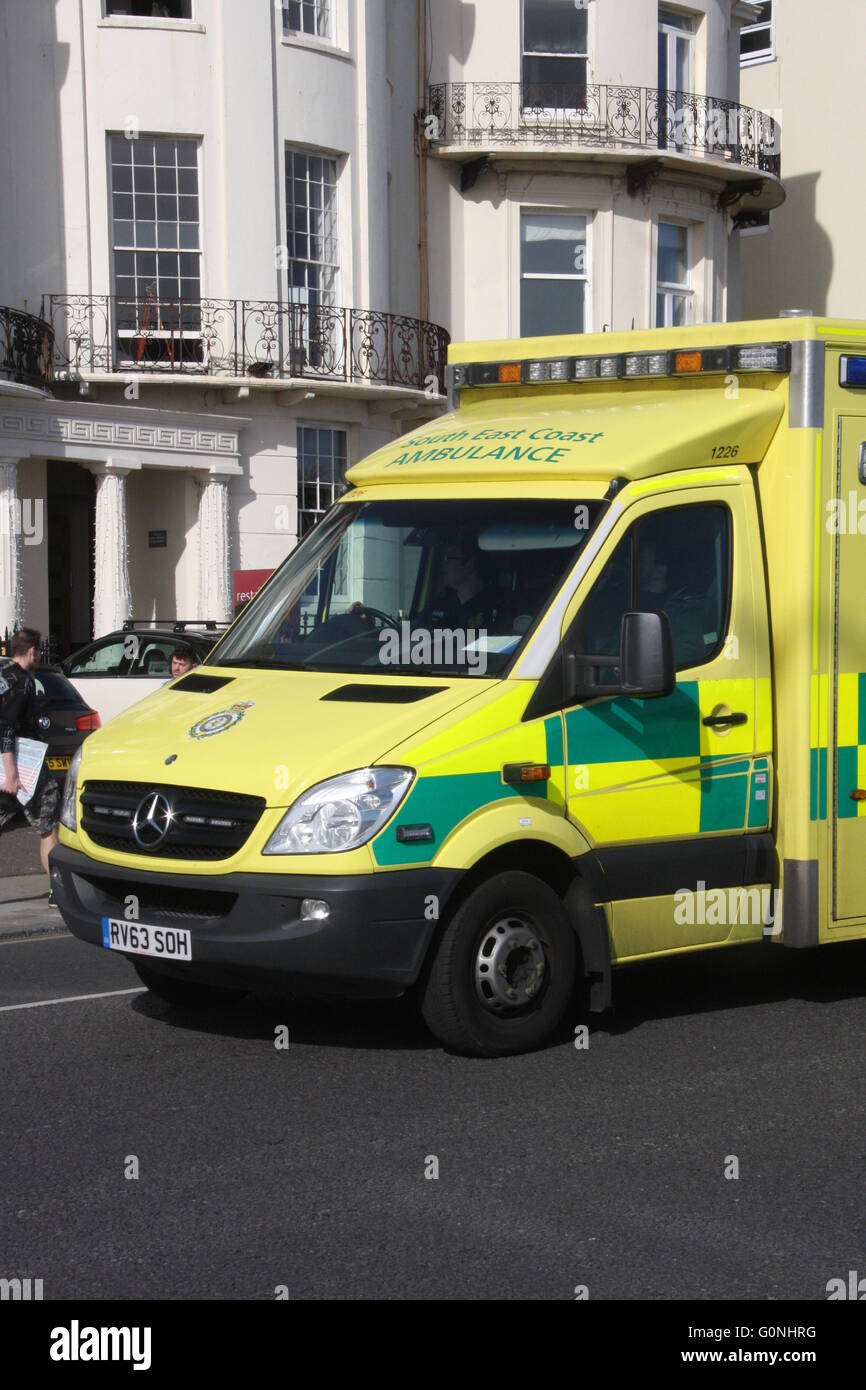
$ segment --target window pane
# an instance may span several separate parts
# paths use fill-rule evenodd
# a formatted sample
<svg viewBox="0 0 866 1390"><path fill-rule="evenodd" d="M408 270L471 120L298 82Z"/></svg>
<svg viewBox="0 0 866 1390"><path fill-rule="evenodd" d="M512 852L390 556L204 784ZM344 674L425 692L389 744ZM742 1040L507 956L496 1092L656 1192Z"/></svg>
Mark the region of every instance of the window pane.
<svg viewBox="0 0 866 1390"><path fill-rule="evenodd" d="M584 332L585 282L576 280L555 281L540 279L521 279L521 336L543 336L557 334Z"/></svg>
<svg viewBox="0 0 866 1390"><path fill-rule="evenodd" d="M770 27L765 27L742 32L740 51L742 56L749 56L757 53L770 52L772 35Z"/></svg>
<svg viewBox="0 0 866 1390"><path fill-rule="evenodd" d="M569 649L582 652L588 655L613 657L619 654L622 616L632 608L632 549L630 536L626 536L617 547L581 608L569 638ZM605 683L605 674L603 669L599 674L600 683Z"/></svg>
<svg viewBox="0 0 866 1390"><path fill-rule="evenodd" d="M588 14L587 9L578 9L573 0L524 0L524 52L531 53L587 54Z"/></svg>
<svg viewBox="0 0 866 1390"><path fill-rule="evenodd" d="M542 57L527 55L523 62L524 104L555 109L582 107L585 103L585 93L587 70L586 59L576 58Z"/></svg>
<svg viewBox="0 0 866 1390"><path fill-rule="evenodd" d="M677 12L660 8L659 13L659 23L668 27L678 29L685 32L694 33L694 18L682 15Z"/></svg>
<svg viewBox="0 0 866 1390"><path fill-rule="evenodd" d="M688 90L690 85L690 40L678 38L675 40L676 54L676 75L677 91L684 92Z"/></svg>
<svg viewBox="0 0 866 1390"><path fill-rule="evenodd" d="M687 257L687 228L662 222L658 228L658 281L667 284L686 284L688 276Z"/></svg>
<svg viewBox="0 0 866 1390"><path fill-rule="evenodd" d="M585 216L542 213L525 213L521 219L522 259L521 269L523 274L535 274L582 275L586 273L586 243L587 221Z"/></svg>
<svg viewBox="0 0 866 1390"><path fill-rule="evenodd" d="M665 611L672 625L676 665L679 670L708 660L724 639L724 626L728 607L728 524L726 508L716 505L667 509L654 513L637 523L637 580L636 607L638 611Z"/></svg>
<svg viewBox="0 0 866 1390"><path fill-rule="evenodd" d="M666 295L660 291L657 295L656 322L656 327L664 328L666 325L665 313L666 309Z"/></svg>

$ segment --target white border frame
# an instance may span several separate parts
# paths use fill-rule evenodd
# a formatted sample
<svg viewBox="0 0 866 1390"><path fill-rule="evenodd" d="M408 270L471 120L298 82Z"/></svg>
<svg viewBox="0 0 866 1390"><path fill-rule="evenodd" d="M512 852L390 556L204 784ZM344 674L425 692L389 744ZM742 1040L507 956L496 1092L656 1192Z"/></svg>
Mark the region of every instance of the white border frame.
<svg viewBox="0 0 866 1390"><path fill-rule="evenodd" d="M770 22L770 46L769 51L763 50L756 53L740 57L740 67L745 68L764 64L776 61L776 16L778 0L770 0L772 7ZM740 39L745 32L753 32L757 29L766 27L766 21L754 24L745 24L740 27Z"/></svg>
<svg viewBox="0 0 866 1390"><path fill-rule="evenodd" d="M111 14L107 12L108 0L101 0L99 25L107 27L119 27L180 30L190 32L205 32L205 25L198 19L198 0L190 0L190 17L186 19L163 16L146 16Z"/></svg>
<svg viewBox="0 0 866 1390"><path fill-rule="evenodd" d="M594 56L596 35L595 6L592 0L586 0L584 8L587 16L586 86L592 86L594 79ZM519 14L517 66L518 74L518 86L522 94L524 84L523 75L523 63L525 54L524 39L525 6L526 0L518 0ZM579 59L584 56L579 54L551 55L556 56L573 57ZM553 108L542 108L552 112ZM569 110L575 108L558 108Z"/></svg>
<svg viewBox="0 0 866 1390"><path fill-rule="evenodd" d="M112 358L116 347L117 329L115 319L115 300L117 296L114 255L114 229L111 142L114 137L124 138L123 130L105 129L106 199L108 214L108 266L109 304L107 325L109 362ZM200 301L208 298L206 287L206 250L203 177L203 158L204 138L201 133L183 133L164 131L139 131L139 135L149 139L191 140L196 144L199 211L199 247L198 252L200 259ZM160 374L159 364L153 364L154 375ZM117 367L122 370L122 363L116 363ZM190 248L177 248L181 252ZM159 252L160 248L156 246L155 253Z"/></svg>
<svg viewBox="0 0 866 1390"><path fill-rule="evenodd" d="M510 277L516 287L509 314L514 331L512 336L521 338L522 265L522 222L524 214L534 215L571 216L584 217L586 221L586 253L587 267L585 279L586 291L584 307L584 334L594 332L594 298L593 291L594 269L594 223L597 210L589 207L577 207L573 205L557 205L546 202L542 203L524 202L518 197L513 200L516 214L515 219L514 244L516 249L513 261L516 273ZM532 277L542 279L553 279L557 278L580 281L580 275L561 277Z"/></svg>
<svg viewBox="0 0 866 1390"><path fill-rule="evenodd" d="M336 278L335 307L345 307L353 304L352 259L353 252L351 219L349 219L349 235L345 245L343 234L344 230L343 207L351 208L350 159L346 153L284 138L282 144L283 154L281 174L282 205L281 210L281 225L286 234L285 249L288 245L288 221L286 155L289 150L311 157L319 157L334 160L336 164L336 175L334 199L338 234L337 238L339 255ZM287 305L290 301L289 296L288 268L277 273L287 277L282 283ZM349 298L344 294L347 278Z"/></svg>
<svg viewBox="0 0 866 1390"><path fill-rule="evenodd" d="M687 235L687 255L689 282L688 286L691 315L687 317L684 327L691 327L707 321L707 279L711 274L706 247L707 231L706 220L702 218L691 219L679 213L670 213L663 209L654 208L652 213L650 301L648 323L652 331L657 330L656 318L657 298L659 292L658 263L659 225L663 223L685 228ZM703 285L699 287L697 269L695 265L695 231L699 226L703 233L704 241L703 263L704 267ZM686 287L679 287L680 292Z"/></svg>

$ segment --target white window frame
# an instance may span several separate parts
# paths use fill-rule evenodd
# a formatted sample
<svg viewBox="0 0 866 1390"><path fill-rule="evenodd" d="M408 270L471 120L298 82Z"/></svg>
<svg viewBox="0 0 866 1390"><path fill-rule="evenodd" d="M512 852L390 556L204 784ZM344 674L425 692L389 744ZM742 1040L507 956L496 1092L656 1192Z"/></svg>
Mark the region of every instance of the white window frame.
<svg viewBox="0 0 866 1390"><path fill-rule="evenodd" d="M695 89L696 43L696 25L694 16L684 14L682 19L690 21L691 29L681 28L669 22L664 16L673 12L663 6L659 6L658 17L658 32L665 35L668 51L667 60L669 81L663 90L670 92L680 92L693 93ZM686 77L686 86L682 88L672 86L670 81L671 67L671 56L673 52L675 69L676 40L686 40L688 50L688 71ZM660 74L658 86L661 90Z"/></svg>
<svg viewBox="0 0 866 1390"><path fill-rule="evenodd" d="M190 0L190 17L181 17L154 15L147 15L141 16L130 14L126 15L113 13L109 11L109 0L102 0L102 21L111 24L115 23L131 26L143 26L164 27L187 26L198 23L196 13L198 0Z"/></svg>
<svg viewBox="0 0 866 1390"><path fill-rule="evenodd" d="M651 323L653 327L673 327L671 309L674 297L684 297L686 301L685 327L694 324L696 320L696 289L694 283L693 253L694 249L694 225L684 220L662 214L654 221L653 251L652 300ZM659 233L661 225L669 225L684 229L686 233L686 281L681 284L674 282L660 281L659 276ZM659 294L665 294L665 324L657 325L657 301Z"/></svg>
<svg viewBox="0 0 866 1390"><path fill-rule="evenodd" d="M329 161L334 167L332 210L334 229L334 239L337 255L336 261L314 261L310 258L288 257L287 274L293 260L302 260L304 264L319 266L332 272L333 291L331 303L337 308L343 302L341 295L343 258L341 211L340 200L341 158L331 151L296 145L287 141L284 146L284 175L285 191L284 210L288 247L289 185L287 158L289 154L309 159L317 158ZM287 281L288 302L305 302L292 299L293 287Z"/></svg>
<svg viewBox="0 0 866 1390"><path fill-rule="evenodd" d="M584 308L584 333L593 332L592 277L592 242L593 210L552 206L540 206L521 203L518 208L517 231L518 261L518 288L517 303L518 335L522 335L522 305L524 280L581 282L585 285ZM524 216L581 217L585 222L585 269L583 274L576 270L573 274L544 274L537 272L524 272L522 259L524 243L522 233Z"/></svg>
<svg viewBox="0 0 866 1390"><path fill-rule="evenodd" d="M774 61L776 57L775 36L776 12L777 0L769 0L771 7L770 20L752 24L745 24L740 27L740 36L760 30L769 28L769 47L755 52L740 56L740 67L749 67Z"/></svg>
<svg viewBox="0 0 866 1390"><path fill-rule="evenodd" d="M293 0L301 6L301 16L303 20L304 11L311 11L315 17L316 23L315 32L310 33L305 29L294 29L289 26L290 0L281 0L283 34L290 39L304 39L328 45L334 44L336 40L336 0ZM327 32L320 32L318 26L323 11L327 17Z"/></svg>
<svg viewBox="0 0 866 1390"><path fill-rule="evenodd" d="M520 74L521 110L523 105L524 79L524 63L527 56L544 57L568 57L586 60L586 87L592 86L593 77L592 68L594 7L587 1L582 4L576 4L576 8L583 9L587 14L587 26L586 53L562 54L534 54L528 55L525 46L525 11L527 0L520 0ZM552 113L558 109L571 110L576 108L539 108Z"/></svg>
<svg viewBox="0 0 866 1390"><path fill-rule="evenodd" d="M346 472L353 465L350 453L351 435L348 425L340 422L307 420L299 419L296 423L297 510L297 525L299 541L308 531L302 531L301 518L310 514L310 509L303 505L303 495L304 479L302 470L303 460L303 450L302 431L306 429L318 431L329 431L333 435L342 434L345 440ZM335 487L334 496L325 508L317 508L317 520L323 517L341 494ZM321 500L321 486L331 487L330 481L323 482L317 471L316 483L318 496ZM317 464L320 457L317 446Z"/></svg>
<svg viewBox="0 0 866 1390"><path fill-rule="evenodd" d="M140 323L135 329L119 328L116 321L116 306L117 292L115 251L139 248L118 247L115 229L114 206L114 189L112 169L112 140L123 137L122 131L108 131L106 145L108 185L110 282L112 299L109 313L110 355L123 342L133 343L142 331ZM197 195L199 204L198 229L199 248L177 248L178 254L197 254L199 259L199 301L206 299L205 272L202 176L202 159L203 141L201 135L184 133L144 131L139 133L145 139L193 142L196 148ZM170 329L148 328L147 333L151 340L179 341L179 334ZM174 370L170 364L154 361L147 364L146 371L157 372ZM202 331L184 329L183 341L202 341ZM153 253L158 256L161 250L174 254L175 248L161 248L156 246ZM202 348L206 356L206 343ZM136 298L136 306L141 302Z"/></svg>

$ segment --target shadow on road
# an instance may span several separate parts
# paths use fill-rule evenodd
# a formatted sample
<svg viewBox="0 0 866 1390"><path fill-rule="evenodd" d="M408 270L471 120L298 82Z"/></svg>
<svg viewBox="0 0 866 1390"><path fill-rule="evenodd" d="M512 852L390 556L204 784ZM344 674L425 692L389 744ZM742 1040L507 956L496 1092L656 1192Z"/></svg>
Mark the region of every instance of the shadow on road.
<svg viewBox="0 0 866 1390"><path fill-rule="evenodd" d="M650 1021L797 1000L829 1004L863 996L866 979L866 942L853 942L815 951L790 951L768 944L713 950L626 967L614 973L614 1010L590 1021L591 1033L618 1035L629 1033ZM184 1009L164 1003L149 994L141 994L130 1003L136 1012L172 1027L220 1036L248 1039L273 1038L276 1026L286 1024L293 1042L329 1048L371 1050L436 1050L438 1045L426 1029L414 999L362 1002L310 998L285 1000L247 996L237 1004L204 1010ZM569 1017L548 1044L555 1047L573 1041L575 1017Z"/></svg>

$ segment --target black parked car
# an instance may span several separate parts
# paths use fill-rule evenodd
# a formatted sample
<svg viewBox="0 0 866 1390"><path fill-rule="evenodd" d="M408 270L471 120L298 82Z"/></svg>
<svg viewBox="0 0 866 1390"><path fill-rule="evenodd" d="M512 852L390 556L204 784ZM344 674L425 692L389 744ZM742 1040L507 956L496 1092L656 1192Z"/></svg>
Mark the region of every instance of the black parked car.
<svg viewBox="0 0 866 1390"><path fill-rule="evenodd" d="M33 674L37 689L37 721L41 737L49 744L45 763L49 771L62 786L72 757L87 735L101 726L100 715L88 705L62 673L54 667L43 666L37 668Z"/></svg>

